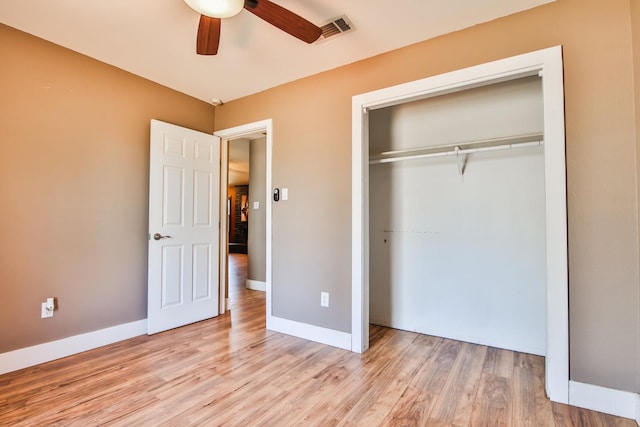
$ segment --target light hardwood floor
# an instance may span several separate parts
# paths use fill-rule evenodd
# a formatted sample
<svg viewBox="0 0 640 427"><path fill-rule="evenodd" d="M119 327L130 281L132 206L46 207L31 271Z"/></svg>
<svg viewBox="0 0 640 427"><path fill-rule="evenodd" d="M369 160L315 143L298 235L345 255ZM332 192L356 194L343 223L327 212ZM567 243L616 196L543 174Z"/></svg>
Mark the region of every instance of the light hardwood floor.
<svg viewBox="0 0 640 427"><path fill-rule="evenodd" d="M206 321L149 337L143 336L67 358L0 376L0 426L207 426L226 425L259 426L577 426L636 426L635 422L603 414L549 402L543 392L543 358L434 337L379 327L371 327L371 350L361 355L264 330L264 293L244 289L243 264L246 269L246 256L233 255L231 261L239 273L230 280L231 313Z"/></svg>

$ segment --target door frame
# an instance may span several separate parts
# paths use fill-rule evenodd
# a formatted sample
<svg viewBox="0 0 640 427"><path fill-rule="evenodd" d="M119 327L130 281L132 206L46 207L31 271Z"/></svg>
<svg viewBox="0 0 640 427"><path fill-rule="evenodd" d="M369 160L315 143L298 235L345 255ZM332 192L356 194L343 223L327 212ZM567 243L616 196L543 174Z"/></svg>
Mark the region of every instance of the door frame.
<svg viewBox="0 0 640 427"><path fill-rule="evenodd" d="M369 322L369 158L368 111L426 98L535 75L542 76L544 118L544 141L546 224L546 267L547 311L545 384L548 397L553 401L567 404L569 399L568 255L567 240L566 176L563 67L561 46L541 50L451 72L355 96L352 102L352 351L363 352L369 347L368 326Z"/></svg>
<svg viewBox="0 0 640 427"><path fill-rule="evenodd" d="M273 126L271 118L217 131L213 134L221 139L220 216L220 269L220 315L227 311L225 286L227 275L228 240L227 225L228 169L228 150L230 141L247 137L260 132L265 133L266 145L266 174L265 181L266 239L266 312L267 326L272 315L271 304L272 291L271 287L272 281L272 200L270 195L272 184L272 153L273 143L272 130Z"/></svg>

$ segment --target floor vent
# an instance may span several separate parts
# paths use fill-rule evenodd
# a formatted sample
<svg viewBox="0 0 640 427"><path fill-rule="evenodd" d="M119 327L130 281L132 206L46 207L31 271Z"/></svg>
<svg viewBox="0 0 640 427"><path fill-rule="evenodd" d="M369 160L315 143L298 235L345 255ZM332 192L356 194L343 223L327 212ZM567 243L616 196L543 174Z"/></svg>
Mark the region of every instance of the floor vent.
<svg viewBox="0 0 640 427"><path fill-rule="evenodd" d="M322 35L320 40L324 40L352 31L354 28L352 24L345 15L339 17L334 19L327 23L321 26L322 31Z"/></svg>

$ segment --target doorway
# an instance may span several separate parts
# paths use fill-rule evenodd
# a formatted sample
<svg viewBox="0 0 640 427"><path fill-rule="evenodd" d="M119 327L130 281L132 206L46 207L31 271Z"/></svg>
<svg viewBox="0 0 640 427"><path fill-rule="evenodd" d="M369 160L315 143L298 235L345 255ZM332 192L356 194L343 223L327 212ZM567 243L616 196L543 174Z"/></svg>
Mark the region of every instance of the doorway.
<svg viewBox="0 0 640 427"><path fill-rule="evenodd" d="M248 254L249 214L249 198L254 194L250 194L251 180L257 174L252 172L250 167L253 156L250 154L257 145L254 139L263 135L258 134L229 141L227 167L228 173L227 200L228 210L227 215L228 253L233 254Z"/></svg>
<svg viewBox="0 0 640 427"><path fill-rule="evenodd" d="M562 47L555 47L492 62L360 95L353 97L352 185L352 351L363 352L368 348L369 304L369 129L370 111L445 94L457 92L536 75L542 77L543 113L546 244L546 299L547 303L546 332L547 351L545 360L546 390L550 400L568 404L569 386L568 317L568 285L566 184Z"/></svg>
<svg viewBox="0 0 640 427"><path fill-rule="evenodd" d="M222 315L228 309L229 285L229 254L234 253L246 258L246 275L245 286L250 289L259 290L266 292L266 300L267 326L271 311L270 307L271 295L271 200L269 196L271 185L272 122L270 119L215 132L214 135L221 138L221 164L220 229L225 231L220 234L220 311Z"/></svg>

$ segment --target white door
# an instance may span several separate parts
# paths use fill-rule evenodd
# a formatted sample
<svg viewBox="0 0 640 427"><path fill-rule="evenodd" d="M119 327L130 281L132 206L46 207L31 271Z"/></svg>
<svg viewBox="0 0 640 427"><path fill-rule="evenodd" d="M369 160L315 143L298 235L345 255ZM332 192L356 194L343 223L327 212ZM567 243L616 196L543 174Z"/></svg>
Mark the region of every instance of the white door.
<svg viewBox="0 0 640 427"><path fill-rule="evenodd" d="M220 139L212 135L154 120L151 123L150 154L148 293L148 335L213 317L218 315L218 271L220 152Z"/></svg>

